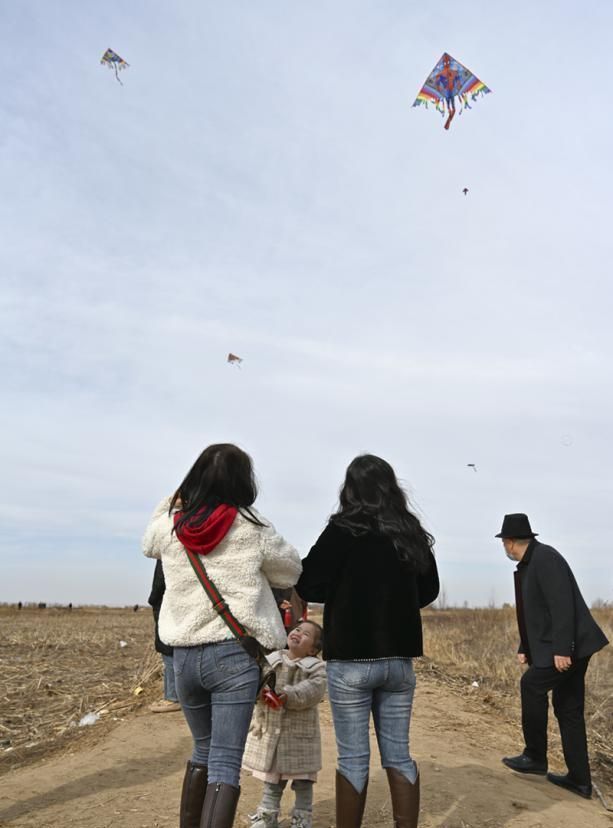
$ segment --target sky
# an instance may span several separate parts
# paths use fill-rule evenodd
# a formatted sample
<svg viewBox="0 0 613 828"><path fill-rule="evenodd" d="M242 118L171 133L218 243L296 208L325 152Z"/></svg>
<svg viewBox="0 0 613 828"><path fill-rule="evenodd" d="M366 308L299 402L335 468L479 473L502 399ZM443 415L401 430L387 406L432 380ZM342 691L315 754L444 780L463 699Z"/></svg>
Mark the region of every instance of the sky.
<svg viewBox="0 0 613 828"><path fill-rule="evenodd" d="M421 2L347 0L105 1L6 0L1 4L0 273L0 512L1 600L123 604L146 602L153 566L139 551L142 532L157 501L174 491L201 450L211 442L233 441L252 454L260 485L259 510L305 555L335 508L346 465L360 452L378 453L393 464L424 524L436 537L436 554L448 602L483 605L513 600L512 567L495 536L506 512L526 511L540 537L568 558L588 602L613 598L610 535L613 400L610 260L613 120L605 93L613 7L603 2ZM437 112L410 106L429 71L445 50L461 61L493 90L445 129ZM121 86L98 59L109 46L129 62ZM230 350L244 358L240 369L225 363Z"/></svg>

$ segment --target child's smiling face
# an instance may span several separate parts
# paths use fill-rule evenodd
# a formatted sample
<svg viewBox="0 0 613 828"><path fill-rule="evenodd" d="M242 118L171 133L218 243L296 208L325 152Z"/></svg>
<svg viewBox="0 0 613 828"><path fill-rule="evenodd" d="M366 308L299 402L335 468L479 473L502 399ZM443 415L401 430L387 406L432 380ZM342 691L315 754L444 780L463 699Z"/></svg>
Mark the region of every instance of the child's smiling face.
<svg viewBox="0 0 613 828"><path fill-rule="evenodd" d="M308 622L303 622L299 624L289 633L287 641L290 656L294 659L302 658L308 656L315 656L319 650L318 646L319 630L313 625Z"/></svg>

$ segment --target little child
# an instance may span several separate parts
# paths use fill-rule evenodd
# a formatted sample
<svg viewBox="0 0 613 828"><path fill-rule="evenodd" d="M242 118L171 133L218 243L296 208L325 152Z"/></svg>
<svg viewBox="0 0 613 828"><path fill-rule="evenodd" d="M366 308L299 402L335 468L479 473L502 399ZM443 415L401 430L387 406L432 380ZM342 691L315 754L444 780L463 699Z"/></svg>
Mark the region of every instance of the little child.
<svg viewBox="0 0 613 828"><path fill-rule="evenodd" d="M322 645L322 627L313 621L302 621L288 634L287 649L274 652L267 657L276 675L275 689L281 705L271 706L266 701L266 690L261 696L256 706L244 754L243 767L265 782L263 796L255 814L251 816L252 828L277 828L281 797L289 779L295 794L295 804L291 818L291 828L312 828L313 785L321 768L321 742L319 724L318 705L324 697L326 688L326 676L325 663L317 657Z"/></svg>

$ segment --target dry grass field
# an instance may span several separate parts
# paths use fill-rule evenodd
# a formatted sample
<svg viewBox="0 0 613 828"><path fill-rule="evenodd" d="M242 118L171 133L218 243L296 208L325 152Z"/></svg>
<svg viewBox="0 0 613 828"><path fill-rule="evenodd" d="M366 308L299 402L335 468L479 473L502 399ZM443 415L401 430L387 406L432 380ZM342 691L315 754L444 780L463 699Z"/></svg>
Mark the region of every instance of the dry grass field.
<svg viewBox="0 0 613 828"><path fill-rule="evenodd" d="M150 610L91 608L67 610L49 608L45 610L0 607L0 771L20 766L56 749L73 749L107 731L110 724L161 695L160 660L153 648L153 624ZM519 750L519 705L518 682L521 673L514 656L517 640L514 610L449 610L424 612L426 657L418 662L417 669L424 677L444 683L456 692L474 697L475 705L487 705L509 727L517 728ZM593 764L603 778L613 779L613 647L608 647L594 658L588 673L587 718ZM594 613L609 638L613 640L613 608ZM93 711L101 716L93 727L79 727L80 718ZM552 724L552 750L560 751L554 720Z"/></svg>
<svg viewBox="0 0 613 828"><path fill-rule="evenodd" d="M90 738L104 729L106 722L112 722L143 703L158 691L156 677L162 674L160 659L153 649L153 626L151 610L147 607L135 612L131 609L88 608L68 610L0 607L0 772L26 763L56 748ZM78 726L83 715L93 712L101 715L95 726Z"/></svg>
<svg viewBox="0 0 613 828"><path fill-rule="evenodd" d="M463 693L472 694L476 700L497 709L505 719L518 725L518 752L521 748L519 724L520 720L519 681L522 669L517 663L515 655L518 642L515 608L500 609L467 609L427 610L424 614L424 650L426 657L418 661L417 670L422 673L433 673L441 680L447 682ZM613 646L609 646L592 658L587 676L586 719L592 765L604 779L613 780ZM594 616L609 639L613 643L613 607L593 611ZM550 744L558 759L562 758L556 720L550 715ZM473 682L477 682L479 687L473 687Z"/></svg>

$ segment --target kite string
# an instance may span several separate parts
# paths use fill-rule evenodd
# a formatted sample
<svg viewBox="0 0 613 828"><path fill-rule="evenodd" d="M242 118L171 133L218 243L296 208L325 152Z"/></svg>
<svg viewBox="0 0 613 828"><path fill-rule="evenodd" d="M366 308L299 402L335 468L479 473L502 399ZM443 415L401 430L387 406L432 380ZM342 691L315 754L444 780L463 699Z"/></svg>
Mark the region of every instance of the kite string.
<svg viewBox="0 0 613 828"><path fill-rule="evenodd" d="M119 77L119 76L116 63L114 62L113 61L113 66L115 74L116 79L123 87L123 84Z"/></svg>

